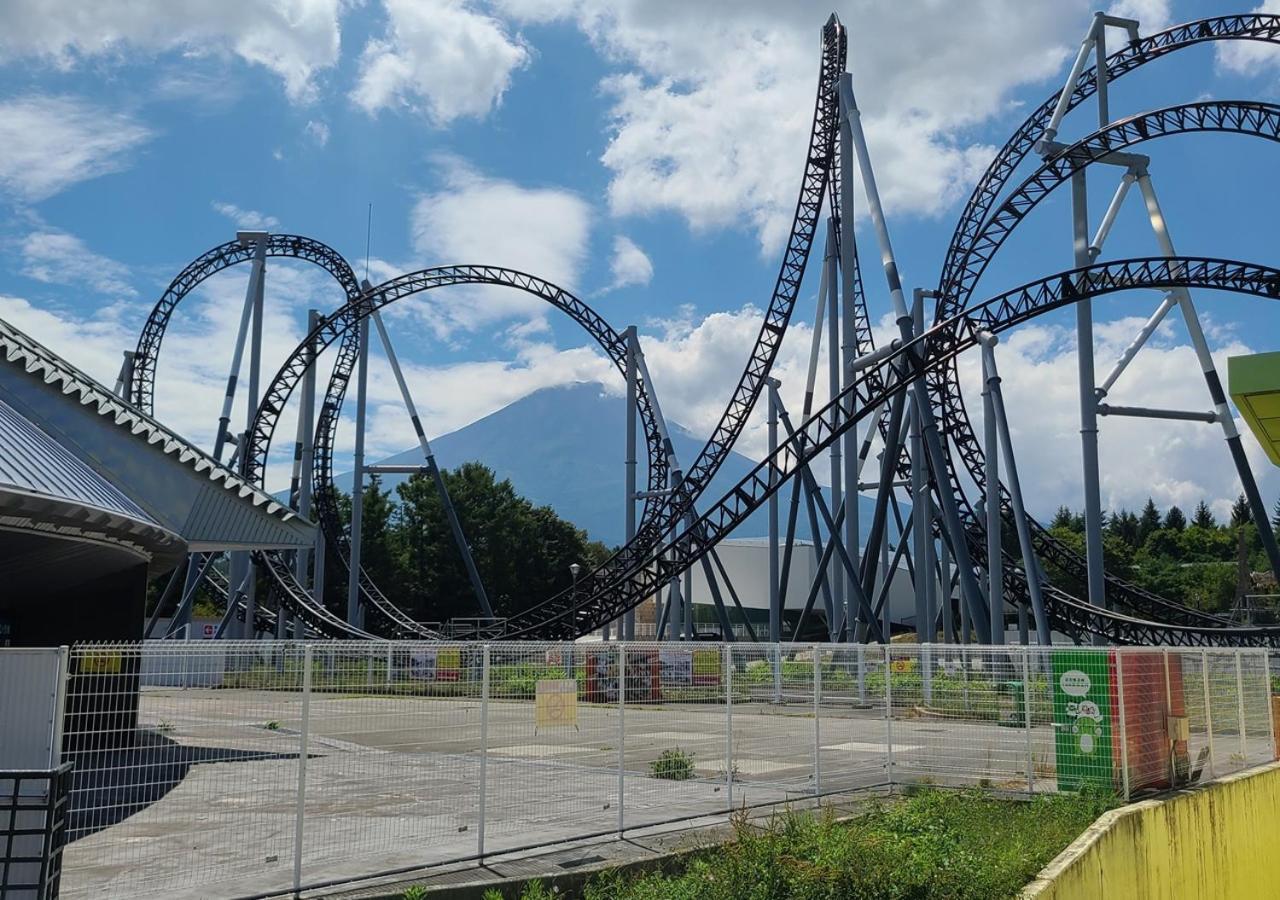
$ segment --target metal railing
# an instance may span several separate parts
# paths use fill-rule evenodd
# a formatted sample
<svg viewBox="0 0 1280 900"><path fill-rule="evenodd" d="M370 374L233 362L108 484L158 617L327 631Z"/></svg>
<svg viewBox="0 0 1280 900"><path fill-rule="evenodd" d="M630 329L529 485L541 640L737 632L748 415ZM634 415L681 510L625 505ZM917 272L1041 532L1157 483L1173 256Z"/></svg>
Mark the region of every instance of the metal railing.
<svg viewBox="0 0 1280 900"><path fill-rule="evenodd" d="M78 646L72 651L65 758L75 764L63 896L238 896L286 891L727 813L731 810L917 784L979 787L1016 794L1095 789L1124 796L1241 770L1275 758L1267 656L1264 650L1222 649L642 643L188 642Z"/></svg>

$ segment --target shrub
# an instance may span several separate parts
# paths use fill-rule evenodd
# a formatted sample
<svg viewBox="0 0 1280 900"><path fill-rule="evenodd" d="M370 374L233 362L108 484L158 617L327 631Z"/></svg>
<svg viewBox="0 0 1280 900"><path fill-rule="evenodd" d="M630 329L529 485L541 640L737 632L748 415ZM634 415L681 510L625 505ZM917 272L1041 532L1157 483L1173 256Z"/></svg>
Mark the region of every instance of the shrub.
<svg viewBox="0 0 1280 900"><path fill-rule="evenodd" d="M651 773L654 778L677 781L691 780L694 776L694 761L693 754L677 748L662 751L659 757L650 764Z"/></svg>

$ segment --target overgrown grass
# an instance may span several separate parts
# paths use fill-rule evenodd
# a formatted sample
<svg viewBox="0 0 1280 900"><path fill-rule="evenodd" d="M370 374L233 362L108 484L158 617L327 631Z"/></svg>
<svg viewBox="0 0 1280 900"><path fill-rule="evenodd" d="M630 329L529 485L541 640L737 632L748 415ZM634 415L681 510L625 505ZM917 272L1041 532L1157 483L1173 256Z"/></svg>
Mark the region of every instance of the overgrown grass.
<svg viewBox="0 0 1280 900"><path fill-rule="evenodd" d="M683 870L674 874L603 874L590 881L580 896L585 900L878 900L995 900L1015 897L1040 869L1113 803L1107 797L1045 796L1029 802L998 800L976 792L955 793L928 789L896 802L877 805L848 823L797 813L778 816L763 829L739 821L733 841L693 856ZM519 894L519 900L540 900L560 895L540 884L530 884ZM491 890L484 900L502 900L502 894Z"/></svg>

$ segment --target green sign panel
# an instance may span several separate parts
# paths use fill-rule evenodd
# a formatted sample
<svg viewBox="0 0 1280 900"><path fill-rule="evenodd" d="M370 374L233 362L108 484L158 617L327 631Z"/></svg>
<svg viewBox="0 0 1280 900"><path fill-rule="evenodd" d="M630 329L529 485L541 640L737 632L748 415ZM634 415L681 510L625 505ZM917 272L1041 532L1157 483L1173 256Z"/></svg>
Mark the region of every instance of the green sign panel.
<svg viewBox="0 0 1280 900"><path fill-rule="evenodd" d="M1113 788L1111 682L1110 652L1106 650L1080 650L1053 653L1053 698L1055 733L1056 768L1059 790L1077 791L1086 786Z"/></svg>

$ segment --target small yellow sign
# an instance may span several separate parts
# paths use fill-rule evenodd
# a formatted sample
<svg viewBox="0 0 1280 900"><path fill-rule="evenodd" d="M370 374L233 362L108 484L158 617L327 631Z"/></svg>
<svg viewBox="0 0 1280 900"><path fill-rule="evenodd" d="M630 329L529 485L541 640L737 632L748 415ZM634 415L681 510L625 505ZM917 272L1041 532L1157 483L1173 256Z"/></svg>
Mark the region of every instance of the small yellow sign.
<svg viewBox="0 0 1280 900"><path fill-rule="evenodd" d="M83 674L120 674L122 665L120 652L97 652L81 655L79 671Z"/></svg>
<svg viewBox="0 0 1280 900"><path fill-rule="evenodd" d="M535 696L535 735L539 729L567 726L578 727L577 714L577 682L573 679L544 679L536 681Z"/></svg>

